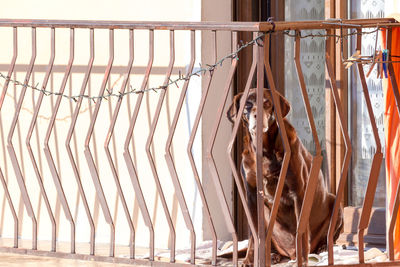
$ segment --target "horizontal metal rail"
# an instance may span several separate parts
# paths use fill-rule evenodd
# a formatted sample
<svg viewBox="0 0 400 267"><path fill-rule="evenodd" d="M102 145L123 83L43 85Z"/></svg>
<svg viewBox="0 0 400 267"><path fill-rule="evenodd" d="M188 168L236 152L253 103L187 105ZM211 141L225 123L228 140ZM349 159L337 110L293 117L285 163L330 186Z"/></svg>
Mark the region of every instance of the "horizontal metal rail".
<svg viewBox="0 0 400 267"><path fill-rule="evenodd" d="M378 19L354 19L342 20L314 21L305 21L287 22L283 21L271 22L231 22L227 23L219 22L165 22L155 21L143 22L121 21L78 20L71 21L67 20L40 20L18 19L0 19L0 27L26 27L83 28L106 29L143 29L166 30L215 30L238 31L259 31L264 32L272 30L278 31L289 30L323 29L342 28L367 28L379 26L384 27L396 27L400 26L393 18L380 18Z"/></svg>

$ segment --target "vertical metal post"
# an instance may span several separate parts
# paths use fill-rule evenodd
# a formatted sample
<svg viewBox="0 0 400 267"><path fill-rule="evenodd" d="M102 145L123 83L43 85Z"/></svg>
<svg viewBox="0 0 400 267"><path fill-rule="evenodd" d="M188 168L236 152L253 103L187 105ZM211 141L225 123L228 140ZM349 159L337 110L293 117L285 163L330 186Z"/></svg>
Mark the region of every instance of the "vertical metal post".
<svg viewBox="0 0 400 267"><path fill-rule="evenodd" d="M48 128L45 140L44 149L45 154L47 158L50 169L53 169L53 175L56 175L54 171L56 169L54 161L52 157L48 143L55 123L56 118L61 102L62 98L62 94L64 93L67 81L70 75L74 59L74 48L75 32L72 27L70 30L70 58L63 78L58 96L54 107L53 112ZM79 173L79 169L75 163L73 155L69 145L73 133L68 133L72 135L70 135L69 140L67 137L66 144L66 149L71 162L78 188L79 193L78 198L80 195L83 204L90 228L90 255L94 255L95 251L95 228L93 220L87 200L85 192L83 188ZM94 55L95 54L91 53L91 59L92 65ZM89 63L89 72L91 67ZM78 205L78 201L76 205Z"/></svg>
<svg viewBox="0 0 400 267"><path fill-rule="evenodd" d="M123 155L128 169L131 175L131 179L139 180L138 179L136 168L132 160L129 150L129 144L132 140L133 132L139 112L143 97L145 93L140 93L137 99L135 109L131 119L130 124L125 142ZM171 262L174 262L175 252L175 234L172 222L165 199L159 180L155 178L156 182L157 191L160 197L165 215L170 229L170 234L172 240L171 251ZM150 29L149 34L149 58L148 63L142 83L140 90L142 91L146 88L150 74L153 62L154 56L154 31ZM150 256L154 256L154 245L150 244ZM131 240L133 249L135 248L134 244L135 238L134 233L132 233ZM150 239L150 243L154 243L154 239L151 235ZM136 181L132 180L133 184Z"/></svg>
<svg viewBox="0 0 400 267"><path fill-rule="evenodd" d="M348 136L347 126L344 122L344 116L343 112L341 108L342 104L339 97L338 90L336 84L336 78L334 74L332 65L329 53L327 51L326 56L326 69L328 73L330 84L330 86L336 108L337 115L339 116L339 120L346 148L345 158L343 162L342 169L338 186L332 215L331 217L327 240L328 246L328 260L329 264L333 263L333 233L335 229L337 219L337 215L340 207L344 192L344 188L346 184L349 165L351 159L352 147L349 135Z"/></svg>
<svg viewBox="0 0 400 267"><path fill-rule="evenodd" d="M191 238L191 263L194 264L195 262L195 256L196 236L189 210L187 206L180 182L178 176L174 162L171 152L171 147L175 131L178 121L182 106L184 102L186 93L189 83L190 79L185 80L181 93L173 120L167 140L165 150L165 157L175 190L175 193L178 199L179 204L181 208L186 226L190 232ZM188 68L187 72L186 77L192 72L194 66L195 58L195 31L192 30L190 33L191 39L191 59Z"/></svg>
<svg viewBox="0 0 400 267"><path fill-rule="evenodd" d="M14 70L15 65L18 54L18 48L17 29L15 26L13 29L13 55L9 70L7 75L7 79L5 81L1 95L0 102L0 111L1 111L7 91L11 76ZM0 178L6 198L8 202L14 222L14 248L18 248L18 219L12 200L8 189L7 182L5 178L1 169L0 167ZM1 124L1 127L3 127L3 124Z"/></svg>
<svg viewBox="0 0 400 267"><path fill-rule="evenodd" d="M223 112L231 86L234 74L236 70L238 59L233 57L230 69L228 74L223 92L222 91L221 101L218 106L218 109L216 113L216 120L212 128L212 129L208 145L206 151L206 157L211 175L212 180L214 184L217 194L218 199L221 206L222 212L228 232L231 233L233 241L233 265L237 267L238 261L238 249L237 236L227 202L224 193L220 180L217 168L212 151L214 146L217 133L220 125ZM235 49L237 45L237 32L232 32L232 48Z"/></svg>
<svg viewBox="0 0 400 267"><path fill-rule="evenodd" d="M118 195L121 201L126 218L128 224L130 229L130 258L134 258L134 245L133 241L134 239L135 231L127 203L123 192L118 173L117 169L116 162L114 163L111 153L109 149L109 145L113 135L115 126L119 112L122 102L122 97L120 97L115 108L114 113L112 117L107 135L104 146L105 151L110 167L112 171L117 190ZM134 59L134 33L132 29L129 32L129 52L130 56L128 65L124 80L119 93L122 96L126 89L129 79L131 72ZM154 238L150 238L150 260L153 260L154 256ZM135 190L137 196L142 198L141 194L140 185L138 191ZM148 214L147 208L141 211L144 214ZM154 232L151 225L150 234L151 236ZM148 220L145 221L148 223Z"/></svg>
<svg viewBox="0 0 400 267"><path fill-rule="evenodd" d="M311 210L313 203L315 190L318 183L318 179L323 159L321 153L321 149L315 124L309 100L303 73L302 71L300 59L300 31L296 31L295 48L295 62L299 83L308 120L312 133L315 144L316 154L313 158L310 169L309 175L307 179L307 184L301 209L297 230L296 243L296 247L303 247L298 250L297 256L299 265L299 257L303 257L306 264L308 261L308 255L309 251L308 244L309 240L308 239L310 233L306 234L309 229L308 225ZM303 253L300 255L301 249Z"/></svg>
<svg viewBox="0 0 400 267"><path fill-rule="evenodd" d="M232 153L233 145L237 136L238 129L241 124L243 114L247 98L249 94L252 81L254 77L256 71L258 60L258 51L259 47L257 45L253 45L253 55L252 62L247 80L244 91L241 97L240 106L237 112L229 144L228 145L227 152L230 164L238 191L239 195L250 229L253 240L254 246L254 266L259 266L259 245L257 232L256 225L253 219L253 215L252 215L247 203L246 198L245 191L243 187L243 183L246 183L244 176L242 181L238 172L234 158L232 157ZM258 32L253 33L253 38L257 38Z"/></svg>
<svg viewBox="0 0 400 267"><path fill-rule="evenodd" d="M37 119L44 95L45 93L41 92L38 99L34 112L29 130L28 131L26 142L27 149L31 159L38 183L40 188L40 192L44 200L47 211L51 222L52 228L52 234L51 251L56 251L56 224L55 220L47 195L39 169L37 164L35 158L30 142L33 133L34 127L35 129ZM44 79L42 85L42 90L45 90L53 68L55 56L55 28L51 28L51 54L50 59Z"/></svg>
<svg viewBox="0 0 400 267"><path fill-rule="evenodd" d="M75 109L72 117L70 126L65 143L66 149L68 153L71 163L73 167L79 190L83 199L86 204L87 202L84 196L84 191L81 182L80 177L70 145L71 140L74 133L75 128L77 119L79 113L83 98L81 96L77 101ZM94 29L90 29L90 56L87 69L81 86L80 95L84 94L90 75L92 69L94 58ZM89 221L91 225L91 253L94 252L94 226L92 216ZM85 203L85 209L89 219L89 208ZM64 82L66 82L67 74L63 77L65 78ZM65 84L63 84L62 90L64 90ZM52 115L55 116L55 113Z"/></svg>
<svg viewBox="0 0 400 267"><path fill-rule="evenodd" d="M283 159L280 173L278 183L273 202L274 203L271 210L270 214L269 223L267 229L266 237L265 241L266 245L266 264L270 264L271 260L270 256L271 246L271 241L274 224L276 220L277 215L284 184L285 182L291 156L291 151L285 128L280 105L280 102L278 98L271 68L269 61L270 47L269 42L270 34L266 34L266 39L264 45L265 49L264 54L264 63L268 82L270 89L273 104L275 108L275 115L278 126L280 131L280 135L282 139L284 151L285 151Z"/></svg>
<svg viewBox="0 0 400 267"><path fill-rule="evenodd" d="M102 100L107 82L109 78L114 58L114 32L111 28L109 31L109 47L110 51L108 64L104 75L102 84L99 93L99 97L96 103L95 109L90 123L85 142L85 148L84 152L90 171L98 199L104 215L106 221L110 228L110 251L109 253L110 257L114 257L115 249L115 228L102 185L99 176L98 170L95 164L90 148L90 141L94 131L94 128L99 111ZM92 28L91 30L92 35L94 35Z"/></svg>
<svg viewBox="0 0 400 267"><path fill-rule="evenodd" d="M258 263L260 267L264 266L266 265L265 234L265 224L264 205L263 162L263 125L264 109L262 108L264 105L264 48L262 44L262 39L260 38L259 44L257 48L257 84L256 99L257 107L256 130L256 177L257 199L257 211L258 239L253 241L256 243L257 241L259 250L258 255L259 259ZM269 41L269 38L264 44Z"/></svg>
<svg viewBox="0 0 400 267"><path fill-rule="evenodd" d="M217 265L217 237L214 225L210 211L203 188L198 170L196 166L192 151L193 146L200 121L204 108L205 102L207 98L214 72L210 70L207 74L207 77L198 109L189 140L187 148L188 159L189 158L196 183L197 187L199 191L206 219L208 224L209 230L212 236L212 265ZM217 58L217 50L216 35L216 31L213 31L213 39L214 41L212 45L213 53L213 62L216 62Z"/></svg>
<svg viewBox="0 0 400 267"><path fill-rule="evenodd" d="M171 252L171 262L175 262L175 238L176 240L175 232L165 200L154 159L152 154L150 150L153 139L158 122L165 96L167 88L174 65L175 59L175 35L173 30L170 30L170 59L165 78L163 86L165 87L160 94L159 99L153 119L151 126L150 132L148 138L146 142L146 151L147 155L152 171L156 184L163 206L164 211L168 221L170 229L171 245L172 243ZM143 94L141 94L139 99L135 108L135 113L134 120L131 124L132 129L128 135L128 137L132 135L133 129L135 124ZM143 90L147 84L148 75L150 74L150 68L148 73L143 82L142 86ZM127 137L125 145L125 150L128 151L129 141ZM153 44L154 39L152 35L151 40ZM151 45L151 49L155 48ZM151 63L153 58L151 56Z"/></svg>
<svg viewBox="0 0 400 267"><path fill-rule="evenodd" d="M378 181L380 168L382 161L383 157L383 153L381 151L381 145L373 111L368 90L365 76L362 63L358 63L357 65L364 96L365 99L369 117L370 119L376 145L376 151L372 162L368 184L364 199L363 206L361 214L358 228L358 232L359 256L360 263L364 263L364 232L368 227L370 220L371 211ZM362 41L361 29L357 29L357 50L361 51L362 45L361 43Z"/></svg>
<svg viewBox="0 0 400 267"><path fill-rule="evenodd" d="M28 215L31 218L33 231L32 232L32 249L35 250L37 249L37 222L28 193L24 178L14 148L12 141L14 133L18 120L27 88L34 65L35 60L37 51L36 46L36 28L32 27L32 53L30 62L25 78L24 82L19 99L17 103L16 110L10 128L9 134L7 138L7 147L12 163L15 172L18 185L20 189L24 205L25 205Z"/></svg>

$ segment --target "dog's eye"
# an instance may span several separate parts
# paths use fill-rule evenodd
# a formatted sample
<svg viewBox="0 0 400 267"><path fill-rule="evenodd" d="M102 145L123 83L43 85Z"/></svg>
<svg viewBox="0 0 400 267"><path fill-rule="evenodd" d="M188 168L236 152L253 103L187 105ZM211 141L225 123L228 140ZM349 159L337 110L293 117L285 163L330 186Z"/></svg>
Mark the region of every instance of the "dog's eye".
<svg viewBox="0 0 400 267"><path fill-rule="evenodd" d="M246 101L245 105L245 109L251 109L253 107L253 103L249 101Z"/></svg>
<svg viewBox="0 0 400 267"><path fill-rule="evenodd" d="M265 101L264 104L264 108L270 108L271 106L271 102L269 101Z"/></svg>

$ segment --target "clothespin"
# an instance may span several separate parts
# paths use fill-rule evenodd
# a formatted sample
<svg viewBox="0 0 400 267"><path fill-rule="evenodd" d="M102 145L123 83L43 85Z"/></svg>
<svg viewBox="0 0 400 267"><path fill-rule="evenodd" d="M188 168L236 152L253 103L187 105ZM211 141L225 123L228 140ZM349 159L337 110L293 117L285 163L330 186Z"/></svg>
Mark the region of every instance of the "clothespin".
<svg viewBox="0 0 400 267"><path fill-rule="evenodd" d="M351 67L361 56L359 55L361 54L360 50L356 50L356 51L352 56L348 58L346 62L344 63L345 65L345 69L347 69Z"/></svg>
<svg viewBox="0 0 400 267"><path fill-rule="evenodd" d="M377 78L378 78L382 79L383 75L383 71L382 54L384 53L380 52L378 56L376 58L377 63L378 61L377 66Z"/></svg>
<svg viewBox="0 0 400 267"><path fill-rule="evenodd" d="M373 69L376 64L377 61L379 61L379 58L381 54L381 51L375 51L375 55L374 59L375 58L371 66L370 67L369 71L367 72L366 77L368 78Z"/></svg>
<svg viewBox="0 0 400 267"><path fill-rule="evenodd" d="M388 78L387 71L387 64L384 62L388 60L388 51L386 48L384 51L383 49L382 55L383 71L385 75L385 78Z"/></svg>

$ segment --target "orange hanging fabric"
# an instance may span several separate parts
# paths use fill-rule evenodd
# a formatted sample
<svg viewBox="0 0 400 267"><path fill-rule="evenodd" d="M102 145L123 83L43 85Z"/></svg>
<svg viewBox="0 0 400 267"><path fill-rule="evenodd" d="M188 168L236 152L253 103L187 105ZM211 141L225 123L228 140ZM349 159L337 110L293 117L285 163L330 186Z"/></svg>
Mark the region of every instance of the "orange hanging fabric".
<svg viewBox="0 0 400 267"><path fill-rule="evenodd" d="M400 121L395 99L393 92L392 86L389 76L387 79L383 74L383 87L385 99L385 114L384 118L385 138L386 153L385 154L386 177L387 197L389 213L390 215L392 213L395 196L400 176ZM394 246L395 258L396 260L400 259L400 213L398 213L394 232ZM400 28L393 28L392 33L392 41L390 54L393 55L400 56ZM399 86L400 78L400 64L394 62L393 66L397 83ZM383 31L383 45L385 49L387 46L386 41L386 31ZM400 61L400 58L394 57L393 56L392 61Z"/></svg>

